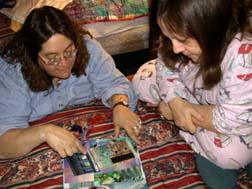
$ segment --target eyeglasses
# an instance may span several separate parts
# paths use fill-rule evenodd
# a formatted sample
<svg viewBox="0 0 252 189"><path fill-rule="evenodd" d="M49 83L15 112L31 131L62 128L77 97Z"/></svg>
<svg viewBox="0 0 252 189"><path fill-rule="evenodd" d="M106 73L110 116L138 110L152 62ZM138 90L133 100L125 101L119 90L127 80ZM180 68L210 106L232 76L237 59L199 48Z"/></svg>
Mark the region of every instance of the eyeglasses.
<svg viewBox="0 0 252 189"><path fill-rule="evenodd" d="M47 58L46 62L40 55L38 55L39 57L43 62L44 63L47 65L55 65L55 66L59 64L60 64L63 59L69 59L74 57L74 55L75 57L78 51L78 49L73 49L75 50L69 50L64 52L63 54L63 58L58 55L57 55L54 57L50 59Z"/></svg>

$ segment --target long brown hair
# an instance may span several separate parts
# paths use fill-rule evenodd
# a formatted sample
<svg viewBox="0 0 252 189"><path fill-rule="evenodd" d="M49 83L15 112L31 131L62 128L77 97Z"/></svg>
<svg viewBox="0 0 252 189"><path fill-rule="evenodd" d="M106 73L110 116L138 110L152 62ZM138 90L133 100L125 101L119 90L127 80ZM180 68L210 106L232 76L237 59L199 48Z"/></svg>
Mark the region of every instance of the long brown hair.
<svg viewBox="0 0 252 189"><path fill-rule="evenodd" d="M71 20L64 11L49 6L45 6L37 9L33 9L27 17L22 28L18 31L10 42L6 46L2 52L2 56L6 59L9 64L21 64L21 68L23 76L32 91L37 92L52 89L53 85L52 81L53 77L49 75L38 65L38 54L42 48L42 44L48 40L51 36L57 33L63 35L72 40L78 50L76 61L72 69L72 73L78 77L83 74L85 74L85 69L89 59L89 55L85 44L83 40L83 35L89 34L89 32L83 29L78 25Z"/></svg>
<svg viewBox="0 0 252 189"><path fill-rule="evenodd" d="M200 75L203 79L204 87L208 89L216 85L222 78L221 64L228 46L237 33L241 32L243 36L246 33L251 32L249 21L249 10L251 7L251 0L159 0L157 16L158 23L161 19L166 26L168 30L181 36L194 38L198 42L200 47L202 50L202 54L198 62L200 67L199 71L196 77ZM172 44L170 40L163 35L162 36L162 44L160 48L160 53L167 66L173 69L176 63L188 61L186 57L181 54L174 54L172 50Z"/></svg>

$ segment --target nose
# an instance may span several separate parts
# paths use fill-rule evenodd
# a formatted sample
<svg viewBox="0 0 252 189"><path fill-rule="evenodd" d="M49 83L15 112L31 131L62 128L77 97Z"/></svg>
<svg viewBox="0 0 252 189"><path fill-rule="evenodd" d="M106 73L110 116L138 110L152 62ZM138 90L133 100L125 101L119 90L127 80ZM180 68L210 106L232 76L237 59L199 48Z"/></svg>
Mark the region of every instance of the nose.
<svg viewBox="0 0 252 189"><path fill-rule="evenodd" d="M69 59L63 56L60 58L59 65L67 65L69 61Z"/></svg>
<svg viewBox="0 0 252 189"><path fill-rule="evenodd" d="M172 40L173 51L175 54L179 54L179 53L183 52L184 48L183 44L177 40Z"/></svg>

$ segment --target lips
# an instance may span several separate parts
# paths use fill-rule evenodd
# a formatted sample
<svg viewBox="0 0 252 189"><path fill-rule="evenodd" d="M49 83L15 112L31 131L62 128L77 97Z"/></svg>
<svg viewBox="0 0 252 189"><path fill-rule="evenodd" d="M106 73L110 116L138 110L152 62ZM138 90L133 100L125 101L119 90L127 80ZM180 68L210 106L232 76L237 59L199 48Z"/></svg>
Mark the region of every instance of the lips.
<svg viewBox="0 0 252 189"><path fill-rule="evenodd" d="M58 65L57 68L58 71L63 72L70 72L68 71L72 69L72 64L61 64L63 65Z"/></svg>
<svg viewBox="0 0 252 189"><path fill-rule="evenodd" d="M192 55L190 54L184 54L183 52L183 55L187 57L192 60L193 60Z"/></svg>
<svg viewBox="0 0 252 189"><path fill-rule="evenodd" d="M63 71L68 71L69 69L69 67L59 67L61 68L58 68L56 69L62 72Z"/></svg>
<svg viewBox="0 0 252 189"><path fill-rule="evenodd" d="M183 55L189 57L190 59L191 54L189 53L187 53L183 52Z"/></svg>

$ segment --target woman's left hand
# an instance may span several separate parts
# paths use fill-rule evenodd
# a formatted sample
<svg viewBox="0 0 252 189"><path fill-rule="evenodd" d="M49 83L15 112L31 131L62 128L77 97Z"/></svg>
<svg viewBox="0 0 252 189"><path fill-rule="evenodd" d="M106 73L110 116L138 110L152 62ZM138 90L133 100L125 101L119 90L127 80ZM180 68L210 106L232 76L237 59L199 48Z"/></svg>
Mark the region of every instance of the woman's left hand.
<svg viewBox="0 0 252 189"><path fill-rule="evenodd" d="M162 100L159 104L158 108L162 116L168 120L173 120L173 117L172 112L168 104L163 101Z"/></svg>
<svg viewBox="0 0 252 189"><path fill-rule="evenodd" d="M194 108L193 105L179 97L176 97L170 101L169 104L170 109L172 113L172 116L174 120L175 124L183 130L188 131L191 133L195 133L197 127L193 120L203 121L204 119L203 115Z"/></svg>
<svg viewBox="0 0 252 189"><path fill-rule="evenodd" d="M118 105L120 106L116 106L113 110L113 119L115 130L115 137L118 137L120 132L120 128L124 128L129 136L138 144L140 143L140 142L137 137L140 134L141 130L141 121L138 115L131 111L131 109L122 105Z"/></svg>

